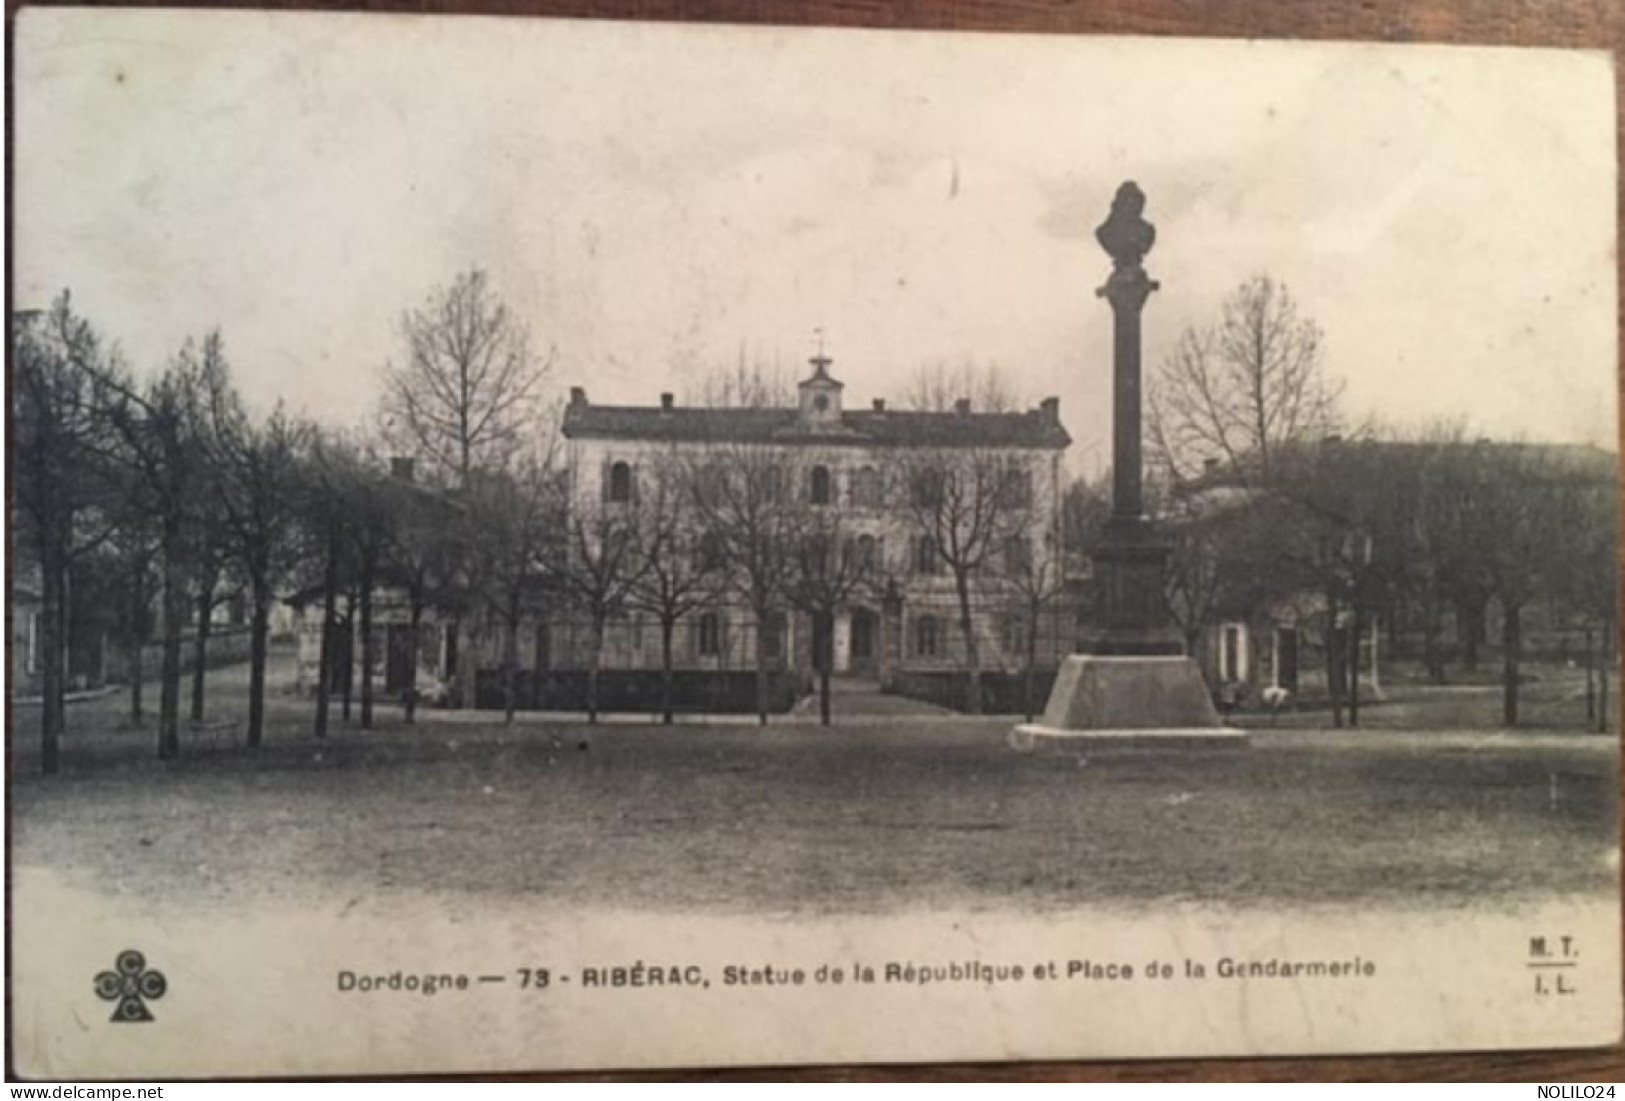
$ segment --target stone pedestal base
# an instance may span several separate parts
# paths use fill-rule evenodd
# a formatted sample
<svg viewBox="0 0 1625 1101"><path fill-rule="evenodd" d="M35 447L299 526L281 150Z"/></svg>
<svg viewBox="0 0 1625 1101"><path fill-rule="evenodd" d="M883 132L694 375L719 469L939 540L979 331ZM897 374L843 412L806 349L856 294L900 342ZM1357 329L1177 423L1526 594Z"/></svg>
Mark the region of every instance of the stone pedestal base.
<svg viewBox="0 0 1625 1101"><path fill-rule="evenodd" d="M1082 653L1102 655L1155 655L1176 656L1184 653L1183 643L1168 616L1163 589L1163 581L1171 548L1159 540L1145 521L1115 518L1107 524L1104 542L1092 555L1095 569L1097 598L1093 616L1078 644Z"/></svg>
<svg viewBox="0 0 1625 1101"><path fill-rule="evenodd" d="M1018 749L1030 749L1047 740L1134 747L1246 746L1246 732L1222 726L1196 661L1184 656L1122 656L1076 655L1067 658L1059 671L1044 714L1038 723L1022 724L1011 733L1011 745Z"/></svg>

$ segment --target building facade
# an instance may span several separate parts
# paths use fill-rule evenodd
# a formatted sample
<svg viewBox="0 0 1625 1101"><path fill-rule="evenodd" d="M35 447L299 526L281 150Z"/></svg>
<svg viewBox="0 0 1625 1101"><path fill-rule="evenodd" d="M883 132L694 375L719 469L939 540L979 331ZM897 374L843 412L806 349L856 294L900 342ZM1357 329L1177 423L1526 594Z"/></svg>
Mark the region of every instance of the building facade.
<svg viewBox="0 0 1625 1101"><path fill-rule="evenodd" d="M666 393L655 406L595 406L583 388L573 388L563 421L574 508L603 515L647 511L669 495L674 470L691 480L744 478L744 468L768 463L785 495L820 532L836 532L849 557L863 564L863 578L822 618L787 596L774 596L769 616L755 615L737 577L719 580L674 632L673 666L684 671L754 669L758 632L766 632L763 651L773 669L811 672L824 656L833 674L870 679L890 688L909 674L963 672L968 660L958 574L964 571L979 668L991 673L1022 671L1036 630L1036 665L1051 668L1074 646L1076 614L1062 599L1064 452L1069 443L1055 398L1022 412L979 412L964 400L947 413L888 409L880 399L861 409L846 408L844 385L829 373L830 361L820 355L799 388L794 408L684 408ZM661 669L663 650L657 617L628 605L606 625L601 669ZM544 628L551 668L578 668L591 658L592 639L580 616L566 613ZM696 555L727 539L712 512L695 504L681 521ZM957 474L953 517L919 496L932 471ZM955 561L974 561L969 571L955 570Z"/></svg>

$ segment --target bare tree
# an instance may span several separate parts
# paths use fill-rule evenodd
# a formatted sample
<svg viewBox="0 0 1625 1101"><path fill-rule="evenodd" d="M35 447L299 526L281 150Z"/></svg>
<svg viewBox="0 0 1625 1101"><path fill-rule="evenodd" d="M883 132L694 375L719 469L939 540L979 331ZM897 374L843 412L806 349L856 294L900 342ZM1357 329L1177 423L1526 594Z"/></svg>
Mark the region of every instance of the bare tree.
<svg viewBox="0 0 1625 1101"><path fill-rule="evenodd" d="M1276 453L1284 447L1314 441L1337 431L1341 420L1338 408L1342 385L1328 377L1324 367L1322 333L1314 321L1301 316L1288 288L1261 274L1241 285L1225 302L1219 324L1209 329L1188 328L1151 382L1148 433L1153 457L1176 481L1194 477L1210 459L1252 479L1268 480Z"/></svg>
<svg viewBox="0 0 1625 1101"><path fill-rule="evenodd" d="M304 453L310 437L310 427L289 416L280 403L260 426L249 418L222 362L204 376L209 424L204 439L212 468L225 544L246 582L250 607L250 653L247 745L253 749L261 744L264 726L265 683L271 606L277 591L292 571L297 550L297 495Z"/></svg>
<svg viewBox="0 0 1625 1101"><path fill-rule="evenodd" d="M550 358L540 360L532 351L527 330L490 288L487 273L477 268L458 275L449 286L434 293L421 307L406 312L400 325L407 356L402 364L385 369L382 421L391 443L452 473L459 487L467 487L471 472L482 466L499 467L524 438L541 407L543 386L550 369Z"/></svg>
<svg viewBox="0 0 1625 1101"><path fill-rule="evenodd" d="M220 333L211 331L200 344L188 340L166 370L143 388L125 377L120 370L110 370L101 378L112 396L108 411L119 455L132 476L130 484L142 510L151 516L158 530L162 654L161 661L158 754L162 759L178 756L182 633L190 614L188 593L194 569L200 506L206 498L202 440L202 378L225 358Z"/></svg>
<svg viewBox="0 0 1625 1101"><path fill-rule="evenodd" d="M484 594L489 607L503 625L503 685L505 720L512 723L516 706L519 630L527 613L536 603L540 586L563 565L565 542L565 492L556 463L555 437L549 437L542 447L521 453L501 473L483 480L472 502L477 526L483 537L489 567L485 572Z"/></svg>
<svg viewBox="0 0 1625 1101"><path fill-rule="evenodd" d="M677 624L696 609L714 600L721 583L720 563L708 557L702 544L689 468L671 453L647 464L646 487L641 495L637 578L627 594L629 604L656 617L661 631L662 678L661 695L662 722L669 725L673 720L673 642Z"/></svg>
<svg viewBox="0 0 1625 1101"><path fill-rule="evenodd" d="M1020 409L1020 398L1009 386L1007 374L996 364L990 363L980 366L968 360L953 364L942 359L920 366L910 375L899 397L901 404L910 409L931 412L950 412L961 401L969 401L976 411L990 413L1011 412Z"/></svg>
<svg viewBox="0 0 1625 1101"><path fill-rule="evenodd" d="M229 556L223 528L225 518L219 513L217 495L211 490L203 490L193 553L193 598L195 611L191 684L190 721L200 725L205 719L206 683L209 650L215 611L242 591L235 581L234 561ZM204 481L213 484L217 472L211 467L205 471Z"/></svg>
<svg viewBox="0 0 1625 1101"><path fill-rule="evenodd" d="M768 670L773 629L785 607L785 588L792 573L801 513L794 496L800 466L793 454L768 444L731 442L714 445L692 465L689 477L702 530L711 554L723 564L727 584L747 606L755 621L755 662L758 723L768 724Z"/></svg>
<svg viewBox="0 0 1625 1101"><path fill-rule="evenodd" d="M387 483L393 519L392 536L385 550L387 568L403 588L408 607L406 683L401 691L405 723L415 723L418 695L418 677L424 615L432 603L448 609L457 607L462 587L464 531L471 526L467 503L444 491L444 487L420 482L414 462L406 458Z"/></svg>
<svg viewBox="0 0 1625 1101"><path fill-rule="evenodd" d="M350 580L353 570L350 546L351 492L357 460L341 433L317 430L312 433L308 460L304 465L299 504L306 535L305 561L320 563L321 629L312 736L321 740L328 736L330 699L334 686L341 641L338 599Z"/></svg>
<svg viewBox="0 0 1625 1101"><path fill-rule="evenodd" d="M748 355L742 344L733 366L719 366L707 372L685 396L686 403L703 408L767 408L788 407L796 404L795 381L785 366L776 360L770 363Z"/></svg>
<svg viewBox="0 0 1625 1101"><path fill-rule="evenodd" d="M1038 645L1044 616L1050 613L1063 594L1065 582L1064 554L1053 532L1036 512L1020 513L1005 537L1003 548L1003 582L1008 590L1007 601L1016 613L1021 627L1023 670L1023 709L1027 719L1031 720L1035 710L1035 683L1038 660Z"/></svg>
<svg viewBox="0 0 1625 1101"><path fill-rule="evenodd" d="M89 323L73 312L68 292L64 291L45 314L17 314L13 323L12 435L15 463L13 484L41 572L41 606L38 651L43 684L41 743L43 772L54 773L59 767L59 746L65 720L67 579L72 560L102 544L114 530L107 504L115 499L101 441L106 429L107 392L104 381L117 367Z"/></svg>
<svg viewBox="0 0 1625 1101"><path fill-rule="evenodd" d="M1571 580L1564 576L1572 567L1571 556L1557 545L1580 534L1586 524L1582 475L1565 464L1554 450L1537 445L1482 442L1473 445L1474 467L1481 479L1473 504L1473 518L1480 534L1479 542L1494 598L1500 607L1503 690L1503 722L1510 728L1520 720L1520 690L1524 611L1534 600L1560 593ZM1613 493L1614 480L1606 475L1601 479L1603 493Z"/></svg>
<svg viewBox="0 0 1625 1101"><path fill-rule="evenodd" d="M925 541L918 558L938 561L950 572L957 599L961 634L964 642L968 709L977 714L982 710L981 657L973 616L972 595L978 573L988 567L1004 539L1021 524L1021 512L1030 506L1032 489L1026 471L997 452L974 449L945 449L919 453L898 464L902 481L897 498L905 502L918 540Z"/></svg>
<svg viewBox="0 0 1625 1101"><path fill-rule="evenodd" d="M374 614L377 590L388 551L393 542L395 522L395 495L385 473L385 463L377 441L362 435L354 441L351 463L348 469L344 494L347 500L349 549L354 566L355 621L360 637L360 725L363 730L372 729L375 703L374 669L378 656L375 649Z"/></svg>
<svg viewBox="0 0 1625 1101"><path fill-rule="evenodd" d="M557 580L575 605L587 614L592 630L588 686L588 722L596 724L599 706L599 685L607 621L623 609L638 578L641 564L639 558L638 515L632 502L623 503L584 498L578 494L569 504L567 520L568 549L557 571Z"/></svg>
<svg viewBox="0 0 1625 1101"><path fill-rule="evenodd" d="M784 596L792 606L812 618L813 660L819 681L820 723L826 726L830 724L830 680L833 663L834 618L856 593L876 582L879 572L876 545L872 538L865 541L844 527L838 508L808 504L799 511Z"/></svg>

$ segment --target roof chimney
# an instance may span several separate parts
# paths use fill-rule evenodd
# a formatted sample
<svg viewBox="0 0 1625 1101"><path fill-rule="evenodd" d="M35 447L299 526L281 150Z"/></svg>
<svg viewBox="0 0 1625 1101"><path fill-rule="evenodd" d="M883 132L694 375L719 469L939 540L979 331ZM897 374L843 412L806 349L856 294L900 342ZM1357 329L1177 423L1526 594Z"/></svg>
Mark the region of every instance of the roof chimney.
<svg viewBox="0 0 1625 1101"><path fill-rule="evenodd" d="M886 407L885 399L881 398L874 398L872 402L873 410L877 412L884 412Z"/></svg>
<svg viewBox="0 0 1625 1101"><path fill-rule="evenodd" d="M570 406L586 406L588 402L587 396L584 387L576 386L570 387Z"/></svg>
<svg viewBox="0 0 1625 1101"><path fill-rule="evenodd" d="M955 405L955 413L961 416L969 415L971 411L971 401L967 398L961 398L956 400Z"/></svg>
<svg viewBox="0 0 1625 1101"><path fill-rule="evenodd" d="M674 395L670 392L662 392L660 396L660 402L662 411L668 412L673 409L674 401Z"/></svg>
<svg viewBox="0 0 1625 1101"><path fill-rule="evenodd" d="M1043 399L1040 407L1042 412L1052 421L1058 423L1059 421L1059 402L1060 400L1058 396L1051 396Z"/></svg>
<svg viewBox="0 0 1625 1101"><path fill-rule="evenodd" d="M1219 459L1215 457L1208 457L1203 460L1203 473L1210 474L1217 472L1219 465Z"/></svg>

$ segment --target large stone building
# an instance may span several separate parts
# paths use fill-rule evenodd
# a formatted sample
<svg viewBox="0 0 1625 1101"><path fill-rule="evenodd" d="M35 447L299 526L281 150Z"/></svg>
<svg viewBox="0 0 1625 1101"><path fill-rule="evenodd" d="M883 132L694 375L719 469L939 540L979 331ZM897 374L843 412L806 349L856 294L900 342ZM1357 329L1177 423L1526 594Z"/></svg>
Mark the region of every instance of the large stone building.
<svg viewBox="0 0 1625 1101"><path fill-rule="evenodd" d="M967 661L955 572L911 497L920 471L959 469L975 463L997 479L996 494L985 501L984 553L968 584L979 666L987 672L1015 672L1024 668L1031 618L1038 620L1038 666L1050 668L1075 642L1075 612L1061 597L1063 454L1070 441L1060 421L1058 398L1021 412L975 412L965 400L945 413L888 409L880 399L858 410L845 407L843 384L829 374L830 360L820 355L799 388L797 406L772 408L684 408L665 393L657 406L594 405L583 388L574 388L562 421L576 509L633 510L649 506L652 480L675 468L737 474L740 463L768 459L783 466L787 493L813 516L838 516L842 537L872 569L830 618L827 643L815 641L813 618L784 599L769 620L765 650L777 670L811 672L816 649L825 650L834 674L870 678L888 687L905 687L909 675L961 672ZM681 670L747 670L755 665L757 620L735 586L718 586L714 599L686 616L675 637L673 664ZM660 669L662 654L658 625L651 616L627 609L606 630L603 669ZM546 661L554 668L579 668L590 656L580 615L554 621ZM709 522L703 509L693 508L690 522L697 530ZM1043 591L1041 603L1028 599L1035 582Z"/></svg>

